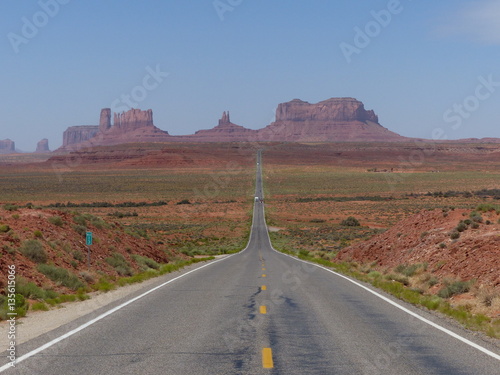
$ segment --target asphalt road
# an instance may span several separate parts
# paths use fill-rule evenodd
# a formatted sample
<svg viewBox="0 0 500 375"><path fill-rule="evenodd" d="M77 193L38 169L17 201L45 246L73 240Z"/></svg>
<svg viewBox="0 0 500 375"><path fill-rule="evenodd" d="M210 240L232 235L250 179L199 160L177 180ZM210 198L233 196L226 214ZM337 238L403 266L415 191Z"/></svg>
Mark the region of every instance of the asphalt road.
<svg viewBox="0 0 500 375"><path fill-rule="evenodd" d="M499 350L455 325L407 305L402 306L480 345L486 353L422 321L346 279L321 268L290 258L271 249L264 218L264 204L256 200L250 243L243 252L209 264L189 273L178 273L159 280L157 289L146 295L136 294L136 300L124 306L125 300L114 304L115 311L102 318L111 307L101 308L91 315L18 347L18 355L26 354L76 328L78 331L21 361L14 369L6 369L5 374L96 374L218 374L419 374L500 374ZM260 163L258 167L256 196L262 197ZM92 319L83 330L78 327ZM1 364L7 363L4 352Z"/></svg>

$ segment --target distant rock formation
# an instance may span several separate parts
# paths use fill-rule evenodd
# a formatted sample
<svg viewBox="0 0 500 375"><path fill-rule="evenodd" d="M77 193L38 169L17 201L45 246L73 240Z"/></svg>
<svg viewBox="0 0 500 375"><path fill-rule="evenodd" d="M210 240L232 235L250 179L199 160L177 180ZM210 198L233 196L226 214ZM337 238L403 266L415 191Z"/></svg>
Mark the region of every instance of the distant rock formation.
<svg viewBox="0 0 500 375"><path fill-rule="evenodd" d="M230 119L229 112L224 111L221 118L218 122L217 126L211 129L198 131L193 135L183 137L189 141L202 142L236 142L253 141L257 135L257 131L255 130L248 129L242 126L231 123Z"/></svg>
<svg viewBox="0 0 500 375"><path fill-rule="evenodd" d="M111 109L109 108L105 108L101 110L99 126L99 132L103 133L110 129L111 127Z"/></svg>
<svg viewBox="0 0 500 375"><path fill-rule="evenodd" d="M378 123L378 119L373 110L365 110L363 103L353 98L332 98L315 104L313 104L297 99L284 103L279 104L276 111L276 121L263 129L259 130L259 140L297 142L295 141L318 142L399 141L403 141L407 139L383 127Z"/></svg>
<svg viewBox="0 0 500 375"><path fill-rule="evenodd" d="M7 140L0 140L0 153L4 154L15 153L16 151L15 146L15 142L9 139L5 139Z"/></svg>
<svg viewBox="0 0 500 375"><path fill-rule="evenodd" d="M48 139L45 138L38 142L37 145L35 153L46 153L50 152Z"/></svg>
<svg viewBox="0 0 500 375"><path fill-rule="evenodd" d="M68 127L66 131L64 131L63 136L63 143L62 148L67 148L81 143L89 140L97 134L99 130L99 126L87 125L77 126Z"/></svg>
<svg viewBox="0 0 500 375"><path fill-rule="evenodd" d="M276 113L276 122L289 121L299 121L301 122L308 121L341 122L358 121L370 121L378 123L378 119L373 110L365 111L363 103L353 98L332 98L315 104L311 104L299 99L295 99L289 102L279 104Z"/></svg>
<svg viewBox="0 0 500 375"><path fill-rule="evenodd" d="M224 111L222 117L219 121L218 124L219 126L224 125L230 124L230 118L229 111Z"/></svg>
<svg viewBox="0 0 500 375"><path fill-rule="evenodd" d="M265 142L271 141L286 142L384 142L406 141L410 139L392 132L380 125L378 117L373 110L365 110L363 103L353 98L333 98L313 104L297 99L284 103L279 104L276 111L276 120L265 128L258 130L249 129L231 122L229 111L224 111L216 126L211 129L200 130L191 135L172 136L167 132L156 127L153 123L153 113L151 109L146 110L134 109L120 113L115 113L111 125L111 111L108 107L101 110L99 125L93 126L76 126L68 128L64 133L62 151L75 144L85 147L128 143L157 142Z"/></svg>
<svg viewBox="0 0 500 375"><path fill-rule="evenodd" d="M120 130L122 132L129 132L135 130L139 128L148 127L154 127L153 123L153 119L152 110L150 109L143 111L139 109L132 109L117 115L115 112L114 116L113 127Z"/></svg>
<svg viewBox="0 0 500 375"><path fill-rule="evenodd" d="M171 136L166 132L154 126L153 121L153 114L151 109L144 111L138 109L134 109L118 114L114 113L114 121L111 125L111 109L105 108L101 110L99 125L95 126L76 126L70 127L64 132L63 139L63 146L58 150L70 150L71 146L78 145L78 148L127 143L156 142L164 142L170 140Z"/></svg>

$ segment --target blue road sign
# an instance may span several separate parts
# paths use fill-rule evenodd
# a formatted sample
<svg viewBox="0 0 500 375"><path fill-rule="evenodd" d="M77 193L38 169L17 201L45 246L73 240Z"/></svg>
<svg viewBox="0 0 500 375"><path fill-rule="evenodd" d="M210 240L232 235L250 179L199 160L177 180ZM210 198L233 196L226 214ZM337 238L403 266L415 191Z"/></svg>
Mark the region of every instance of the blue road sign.
<svg viewBox="0 0 500 375"><path fill-rule="evenodd" d="M92 236L92 232L86 232L86 245L88 246L92 245L92 241L93 237Z"/></svg>

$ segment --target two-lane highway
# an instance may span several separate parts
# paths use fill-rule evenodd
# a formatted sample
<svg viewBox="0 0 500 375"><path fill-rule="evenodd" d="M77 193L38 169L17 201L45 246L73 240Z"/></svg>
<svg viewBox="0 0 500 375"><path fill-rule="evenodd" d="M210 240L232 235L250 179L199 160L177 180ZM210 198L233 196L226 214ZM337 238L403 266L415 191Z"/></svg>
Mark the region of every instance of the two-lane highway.
<svg viewBox="0 0 500 375"><path fill-rule="evenodd" d="M271 247L265 222L261 171L262 161L259 153L257 160L256 196L251 236L247 248L242 252L201 267L193 272L167 276L159 281L157 289L137 294L132 302L122 301L110 312L105 309L80 322L86 326L63 328L48 336L43 343L40 339L21 345L18 349L22 357L15 369L7 369L5 374L180 374L323 374L464 374L499 375L500 363L498 350L484 342L467 342L472 335L437 318L406 305L394 305L347 279L329 271L276 252ZM462 340L429 324L433 322L466 338ZM422 321L401 308L408 308L410 313L418 313Z"/></svg>

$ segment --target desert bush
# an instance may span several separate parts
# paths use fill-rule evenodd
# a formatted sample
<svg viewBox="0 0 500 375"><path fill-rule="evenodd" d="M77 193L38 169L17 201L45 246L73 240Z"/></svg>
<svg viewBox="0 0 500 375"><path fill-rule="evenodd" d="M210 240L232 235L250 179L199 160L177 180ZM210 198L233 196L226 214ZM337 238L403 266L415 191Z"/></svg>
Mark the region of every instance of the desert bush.
<svg viewBox="0 0 500 375"><path fill-rule="evenodd" d="M395 269L395 271L409 277L413 276L421 266L420 264L416 264L410 265L400 264L402 265L398 265Z"/></svg>
<svg viewBox="0 0 500 375"><path fill-rule="evenodd" d="M43 233L39 230L35 230L33 233L34 237L37 238L41 238L43 237Z"/></svg>
<svg viewBox="0 0 500 375"><path fill-rule="evenodd" d="M455 229L457 230L455 231L461 232L465 231L468 227L467 228L467 224L464 224L466 223L462 221L460 222L459 223Z"/></svg>
<svg viewBox="0 0 500 375"><path fill-rule="evenodd" d="M460 281L455 281L450 283L446 283L444 287L438 292L438 296L442 298L449 298L455 295L464 293L469 291L470 289L471 284L470 282Z"/></svg>
<svg viewBox="0 0 500 375"><path fill-rule="evenodd" d="M72 226L74 231L81 235L81 236L85 236L87 230L85 226L77 224Z"/></svg>
<svg viewBox="0 0 500 375"><path fill-rule="evenodd" d="M359 221L355 218L351 216L349 216L349 217L341 222L342 227L343 226L347 226L354 227L360 226L360 225Z"/></svg>
<svg viewBox="0 0 500 375"><path fill-rule="evenodd" d="M135 254L131 256L141 267L143 270L152 269L159 269L161 265L152 259L145 256L142 256Z"/></svg>
<svg viewBox="0 0 500 375"><path fill-rule="evenodd" d="M137 212L126 212L116 211L112 213L107 214L109 215L108 216L116 217L118 218L131 217L135 217L139 216Z"/></svg>
<svg viewBox="0 0 500 375"><path fill-rule="evenodd" d="M122 276L131 276L133 273L132 269L127 261L123 255L115 252L112 256L105 259L106 262L110 265Z"/></svg>
<svg viewBox="0 0 500 375"><path fill-rule="evenodd" d="M428 281L428 285L432 287L433 286L439 283L439 281L435 276L431 276L429 280Z"/></svg>
<svg viewBox="0 0 500 375"><path fill-rule="evenodd" d="M61 226L64 224L63 219L59 216L53 216L49 218L48 221L52 224L60 227Z"/></svg>
<svg viewBox="0 0 500 375"><path fill-rule="evenodd" d="M487 203L481 203L483 204L479 204L476 208L476 211L487 213L486 212L496 211L500 210L500 208L498 205L494 205Z"/></svg>
<svg viewBox="0 0 500 375"><path fill-rule="evenodd" d="M483 222L483 218L482 217L478 212L474 211L470 214L470 217L473 221L477 223L481 223Z"/></svg>
<svg viewBox="0 0 500 375"><path fill-rule="evenodd" d="M488 287L481 287L476 294L480 302L484 305L488 307L491 307L495 298L500 298L500 293L496 292L494 288Z"/></svg>
<svg viewBox="0 0 500 375"><path fill-rule="evenodd" d="M85 256L81 251L77 250L74 250L72 254L73 258L78 261L81 262L85 260Z"/></svg>
<svg viewBox="0 0 500 375"><path fill-rule="evenodd" d="M398 282L406 286L409 286L410 284L408 277L396 274L389 274L384 277L388 280L390 280Z"/></svg>
<svg viewBox="0 0 500 375"><path fill-rule="evenodd" d="M10 229L10 227L8 225L4 224L0 224L0 233L7 233Z"/></svg>
<svg viewBox="0 0 500 375"><path fill-rule="evenodd" d="M9 211L16 211L20 208L16 205L10 204L6 204L2 207L6 210Z"/></svg>
<svg viewBox="0 0 500 375"><path fill-rule="evenodd" d="M75 224L80 225L85 227L87 225L87 221L84 215L77 215L73 217L73 220Z"/></svg>
<svg viewBox="0 0 500 375"><path fill-rule="evenodd" d="M184 199L176 203L177 205L190 204L192 203L187 199Z"/></svg>
<svg viewBox="0 0 500 375"><path fill-rule="evenodd" d="M450 233L450 238L453 239L458 239L460 237L460 233L458 231L454 230Z"/></svg>
<svg viewBox="0 0 500 375"><path fill-rule="evenodd" d="M16 280L16 292L22 295L26 298L31 299L41 299L39 300L50 298L55 298L57 295L57 293L51 290L47 290L39 287L34 283L29 281L22 277L18 277Z"/></svg>
<svg viewBox="0 0 500 375"><path fill-rule="evenodd" d="M0 307L0 320L6 320L12 316L6 314L15 312L17 317L24 317L29 307L28 303L23 295L16 293L15 296L15 303L14 305L15 309L13 312L8 305L8 299L2 296L3 301Z"/></svg>
<svg viewBox="0 0 500 375"><path fill-rule="evenodd" d="M76 291L80 288L84 287L84 285L77 276L71 273L67 270L63 268L57 267L53 265L44 264L40 264L37 268L39 272L40 272L47 276L51 280L69 288Z"/></svg>
<svg viewBox="0 0 500 375"><path fill-rule="evenodd" d="M82 279L86 282L90 284L94 282L94 278L92 274L89 272L85 271L81 271L79 274Z"/></svg>
<svg viewBox="0 0 500 375"><path fill-rule="evenodd" d="M47 261L47 256L43 247L42 243L37 240L27 240L22 245L19 250L23 255L31 260L36 263L43 263Z"/></svg>
<svg viewBox="0 0 500 375"><path fill-rule="evenodd" d="M299 258L306 258L310 256L310 252L306 250L301 249L299 252Z"/></svg>
<svg viewBox="0 0 500 375"><path fill-rule="evenodd" d="M31 310L36 311L48 311L49 309L49 307L43 302L37 302L31 305Z"/></svg>

